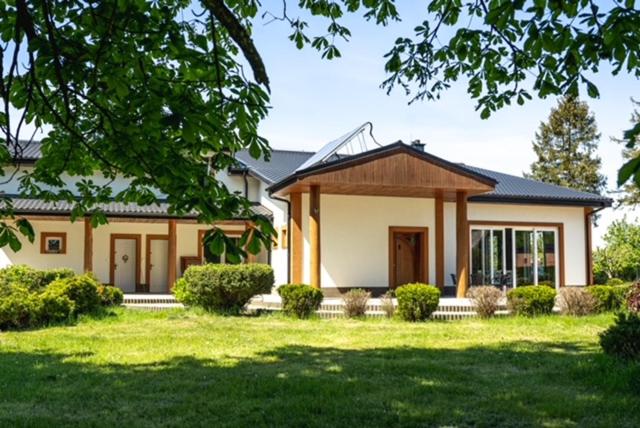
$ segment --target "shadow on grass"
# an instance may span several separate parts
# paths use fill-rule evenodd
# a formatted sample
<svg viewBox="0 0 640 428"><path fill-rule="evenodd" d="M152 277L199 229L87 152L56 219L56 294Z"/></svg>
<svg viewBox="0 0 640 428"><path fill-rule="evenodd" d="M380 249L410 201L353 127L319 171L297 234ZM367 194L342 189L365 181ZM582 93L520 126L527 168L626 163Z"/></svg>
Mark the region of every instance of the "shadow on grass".
<svg viewBox="0 0 640 428"><path fill-rule="evenodd" d="M71 354L0 352L0 425L173 426L424 426L443 425L466 426L640 426L640 397L629 384L629 378L640 375L638 366L622 364L575 344L512 342L498 347L478 347L461 350L441 349L393 348L356 350L286 345L246 359L199 359L187 356L147 365L97 364L91 352Z"/></svg>

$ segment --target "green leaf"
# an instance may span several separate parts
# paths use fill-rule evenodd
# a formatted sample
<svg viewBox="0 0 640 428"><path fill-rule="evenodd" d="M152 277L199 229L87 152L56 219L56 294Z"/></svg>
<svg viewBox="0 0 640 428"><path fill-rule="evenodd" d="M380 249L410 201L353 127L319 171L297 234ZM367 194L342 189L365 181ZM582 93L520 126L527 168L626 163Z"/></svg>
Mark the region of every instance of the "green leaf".
<svg viewBox="0 0 640 428"><path fill-rule="evenodd" d="M640 170L640 156L632 159L627 162L619 169L618 174L618 180L617 182L618 186L622 186L624 184L633 176L639 174Z"/></svg>

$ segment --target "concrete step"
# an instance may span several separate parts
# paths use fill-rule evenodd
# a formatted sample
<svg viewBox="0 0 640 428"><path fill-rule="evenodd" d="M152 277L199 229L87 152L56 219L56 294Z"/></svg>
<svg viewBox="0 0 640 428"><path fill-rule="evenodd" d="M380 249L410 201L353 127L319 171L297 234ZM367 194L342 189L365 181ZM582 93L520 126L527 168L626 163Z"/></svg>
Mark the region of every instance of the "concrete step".
<svg viewBox="0 0 640 428"><path fill-rule="evenodd" d="M125 305L134 304L174 304L178 303L174 295L170 294L141 294L137 293L135 294L125 294L124 297L123 302Z"/></svg>
<svg viewBox="0 0 640 428"><path fill-rule="evenodd" d="M176 309L181 309L185 307L180 303L125 303L124 306L130 309L150 311L160 311Z"/></svg>

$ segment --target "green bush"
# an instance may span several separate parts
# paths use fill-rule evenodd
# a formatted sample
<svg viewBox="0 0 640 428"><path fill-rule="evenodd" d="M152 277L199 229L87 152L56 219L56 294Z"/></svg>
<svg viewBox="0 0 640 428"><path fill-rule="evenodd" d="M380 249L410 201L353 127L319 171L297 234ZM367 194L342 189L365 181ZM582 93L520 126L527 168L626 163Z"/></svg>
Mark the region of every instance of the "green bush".
<svg viewBox="0 0 640 428"><path fill-rule="evenodd" d="M124 299L124 294L122 290L114 286L108 285L100 285L97 290L99 295L102 306L118 306L122 304Z"/></svg>
<svg viewBox="0 0 640 428"><path fill-rule="evenodd" d="M44 290L45 287L56 279L73 277L75 274L73 270L66 268L62 268L46 270L39 270L26 265L13 265L0 269L0 296L5 296L11 293L12 287L25 287L31 292L38 292Z"/></svg>
<svg viewBox="0 0 640 428"><path fill-rule="evenodd" d="M640 315L632 313L628 314L624 313L619 313L614 324L606 330L600 334L600 343L605 353L623 359L640 360Z"/></svg>
<svg viewBox="0 0 640 428"><path fill-rule="evenodd" d="M397 312L401 318L407 321L423 321L429 318L439 305L440 291L437 287L430 285L418 283L402 285L396 289L396 295L398 302Z"/></svg>
<svg viewBox="0 0 640 428"><path fill-rule="evenodd" d="M26 328L37 324L39 316L39 300L36 294L29 291L28 287L20 286L14 286L11 293L0 298L0 330L15 329Z"/></svg>
<svg viewBox="0 0 640 428"><path fill-rule="evenodd" d="M622 279L618 278L610 278L606 280L606 285L611 286L615 286L624 285L625 282Z"/></svg>
<svg viewBox="0 0 640 428"><path fill-rule="evenodd" d="M511 290L507 294L507 298L509 309L514 313L518 315L532 316L548 314L552 312L554 306L556 291L548 286L521 286Z"/></svg>
<svg viewBox="0 0 640 428"><path fill-rule="evenodd" d="M624 306L626 299L626 295L629 290L629 285L623 285L613 286L609 285L596 285L587 287L588 292L597 300L597 310L601 312L608 311L615 311L620 309Z"/></svg>
<svg viewBox="0 0 640 428"><path fill-rule="evenodd" d="M320 306L324 297L321 290L305 284L287 284L279 287L278 292L282 299L282 309L285 314L299 318L307 318L317 310Z"/></svg>
<svg viewBox="0 0 640 428"><path fill-rule="evenodd" d="M177 300L186 305L201 307L207 310L230 312L239 312L254 295L270 293L274 283L274 275L271 266L264 264L239 264L235 265L215 264L207 264L200 266L190 266L185 272L182 278L176 282L173 290Z"/></svg>
<svg viewBox="0 0 640 428"><path fill-rule="evenodd" d="M348 291L343 297L344 309L344 313L347 318L352 318L361 317L365 316L367 304L372 294L362 289L357 288Z"/></svg>
<svg viewBox="0 0 640 428"><path fill-rule="evenodd" d="M75 303L66 295L61 293L59 289L54 289L48 288L38 296L37 305L37 323L46 325L49 324L62 322L71 319L75 313Z"/></svg>
<svg viewBox="0 0 640 428"><path fill-rule="evenodd" d="M101 299L98 293L98 282L92 274L76 275L70 278L62 278L54 281L47 287L47 291L54 294L67 296L75 305L75 309L77 313L88 313L97 310L101 304Z"/></svg>

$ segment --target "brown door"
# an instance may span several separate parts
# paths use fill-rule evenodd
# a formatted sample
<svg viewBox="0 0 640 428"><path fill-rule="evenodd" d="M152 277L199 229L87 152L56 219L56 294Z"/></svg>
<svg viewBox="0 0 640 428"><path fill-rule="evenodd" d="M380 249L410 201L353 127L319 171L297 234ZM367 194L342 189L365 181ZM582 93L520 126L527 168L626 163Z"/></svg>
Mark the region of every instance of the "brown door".
<svg viewBox="0 0 640 428"><path fill-rule="evenodd" d="M427 230L416 228L392 228L390 231L390 258L391 262L390 271L390 286L393 288L409 283L420 282L426 282L427 272Z"/></svg>

